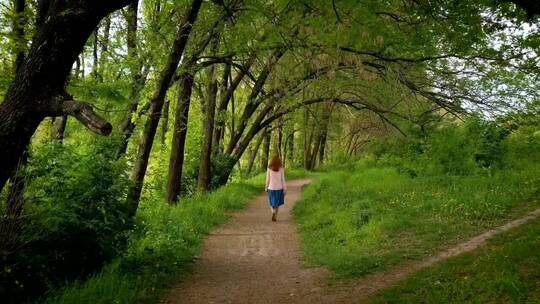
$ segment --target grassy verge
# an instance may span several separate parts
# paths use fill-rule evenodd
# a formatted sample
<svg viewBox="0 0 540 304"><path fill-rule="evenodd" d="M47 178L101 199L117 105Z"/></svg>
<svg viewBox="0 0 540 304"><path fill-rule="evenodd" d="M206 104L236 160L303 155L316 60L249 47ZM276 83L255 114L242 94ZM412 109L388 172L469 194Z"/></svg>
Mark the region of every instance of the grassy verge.
<svg viewBox="0 0 540 304"><path fill-rule="evenodd" d="M183 199L177 206L170 207L161 201L143 201L137 215L137 224L134 230L130 232L129 243L125 254L107 266L99 273L85 281L69 284L63 289L52 292L44 299L44 303L82 303L94 304L158 302L170 285L181 280L181 275L189 270L195 255L199 253L202 239L214 226L228 220L227 211L243 208L253 197L263 192L265 175L260 175L245 181L237 182L227 185L212 193ZM289 179L306 176L308 172L301 170L291 170L288 175Z"/></svg>
<svg viewBox="0 0 540 304"><path fill-rule="evenodd" d="M498 171L483 175L461 176L423 176L414 178L406 173L400 173L396 168L361 163L353 170L327 173L308 187L301 202L296 205L294 212L298 224L306 264L327 266L339 276L359 276L410 259L419 259L449 245L494 226L511 217L520 210L539 203L535 201L540 195L540 178L538 165L532 165L525 171Z"/></svg>
<svg viewBox="0 0 540 304"><path fill-rule="evenodd" d="M372 303L518 303L540 303L540 243L540 220L536 220L525 225L500 235L489 241L487 245L474 251L445 261L417 273L395 287L384 291L373 299Z"/></svg>

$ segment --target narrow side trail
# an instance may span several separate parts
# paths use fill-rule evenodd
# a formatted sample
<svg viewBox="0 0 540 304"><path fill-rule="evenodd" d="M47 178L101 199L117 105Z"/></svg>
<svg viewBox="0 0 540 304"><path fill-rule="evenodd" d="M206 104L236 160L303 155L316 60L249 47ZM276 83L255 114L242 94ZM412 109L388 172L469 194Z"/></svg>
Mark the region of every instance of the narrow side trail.
<svg viewBox="0 0 540 304"><path fill-rule="evenodd" d="M271 215L265 195L258 196L246 209L235 214L231 220L216 230L206 238L201 256L194 266L193 272L184 278L183 282L171 290L165 303L349 303L364 303L379 290L392 286L414 272L443 260L477 248L482 245L490 238L500 233L523 224L540 216L540 207L520 218L481 234L467 241L435 254L423 260L407 262L382 272L374 273L358 279L339 280L332 288L323 282L332 274L322 268L301 268L299 242L291 211L294 204L300 197L302 186L309 183L308 179L289 181L285 207L281 207L277 222L270 222Z"/></svg>

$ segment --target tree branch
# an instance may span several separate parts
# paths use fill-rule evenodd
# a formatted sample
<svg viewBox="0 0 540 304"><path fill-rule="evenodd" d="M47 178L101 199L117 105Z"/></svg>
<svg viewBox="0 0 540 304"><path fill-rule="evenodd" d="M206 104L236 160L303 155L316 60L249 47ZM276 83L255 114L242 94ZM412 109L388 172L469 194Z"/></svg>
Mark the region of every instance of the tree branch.
<svg viewBox="0 0 540 304"><path fill-rule="evenodd" d="M95 133L106 136L110 134L112 130L112 125L107 121L96 113L94 111L91 105L87 103L73 100L65 100L62 104L62 113L73 116L88 129Z"/></svg>

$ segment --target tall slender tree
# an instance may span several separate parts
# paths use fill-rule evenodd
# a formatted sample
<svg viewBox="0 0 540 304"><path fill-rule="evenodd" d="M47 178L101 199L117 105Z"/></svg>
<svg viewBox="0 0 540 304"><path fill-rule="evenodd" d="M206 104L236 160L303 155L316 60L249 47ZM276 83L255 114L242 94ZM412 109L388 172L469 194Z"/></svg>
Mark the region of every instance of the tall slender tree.
<svg viewBox="0 0 540 304"><path fill-rule="evenodd" d="M166 94L188 42L192 28L198 16L202 4L202 0L193 0L187 10L185 15L179 24L172 50L164 67L161 71L160 76L150 102L149 116L140 142L136 159L131 177L133 183L128 193L127 201L130 206L130 211L133 216L136 213L148 164L150 154L161 115L162 109Z"/></svg>

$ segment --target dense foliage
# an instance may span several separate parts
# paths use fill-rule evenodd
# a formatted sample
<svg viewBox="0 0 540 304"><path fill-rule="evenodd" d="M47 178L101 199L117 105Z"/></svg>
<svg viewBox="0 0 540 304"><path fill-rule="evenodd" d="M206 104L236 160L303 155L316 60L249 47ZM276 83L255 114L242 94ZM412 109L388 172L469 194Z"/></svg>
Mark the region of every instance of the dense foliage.
<svg viewBox="0 0 540 304"><path fill-rule="evenodd" d="M39 295L48 289L62 285L68 280L83 278L101 268L103 264L122 252L126 242L127 231L132 228L131 220L126 214L126 205L123 198L128 182L125 172L125 164L110 160L110 148L105 143L98 141L91 146L76 150L72 147L57 145L48 146L36 151L26 169L27 176L26 201L28 205L25 211L25 217L19 220L22 228L6 232L15 234L15 245L21 248L6 256L4 262L6 266L1 276L2 292L5 296L16 298Z"/></svg>

